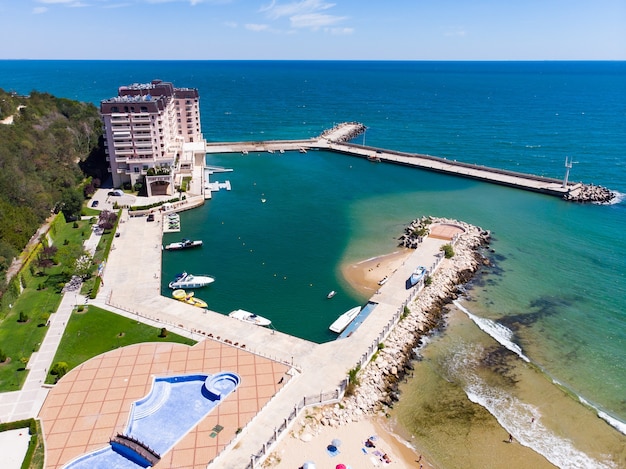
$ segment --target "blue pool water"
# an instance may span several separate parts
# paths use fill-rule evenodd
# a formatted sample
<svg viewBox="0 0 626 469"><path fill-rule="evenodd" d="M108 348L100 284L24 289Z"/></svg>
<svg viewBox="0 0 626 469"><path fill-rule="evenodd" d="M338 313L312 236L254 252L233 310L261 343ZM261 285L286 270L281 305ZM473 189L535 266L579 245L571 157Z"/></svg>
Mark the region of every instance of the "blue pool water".
<svg viewBox="0 0 626 469"><path fill-rule="evenodd" d="M223 372L213 375L199 374L174 376L155 379L152 389L147 396L133 403L128 424L123 434L127 437L139 442L161 456L165 454L212 410L219 405L221 400L233 391L239 385L240 379L236 373ZM66 469L135 469L150 465L143 458L126 447L115 444L85 455L67 465Z"/></svg>

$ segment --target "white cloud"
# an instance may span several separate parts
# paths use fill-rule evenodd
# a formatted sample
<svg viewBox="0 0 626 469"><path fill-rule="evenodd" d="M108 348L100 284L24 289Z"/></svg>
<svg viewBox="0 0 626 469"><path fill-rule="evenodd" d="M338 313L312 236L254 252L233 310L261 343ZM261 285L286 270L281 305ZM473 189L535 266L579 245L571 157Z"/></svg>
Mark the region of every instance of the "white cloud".
<svg viewBox="0 0 626 469"><path fill-rule="evenodd" d="M265 7L262 7L260 11L265 13L272 19L277 19L283 17L287 17L326 10L335 6L335 4L325 2L321 0L305 0L284 4L280 4L273 0L271 4Z"/></svg>
<svg viewBox="0 0 626 469"><path fill-rule="evenodd" d="M443 34L447 37L462 37L466 36L467 32L463 29L458 29L460 30L448 31Z"/></svg>
<svg viewBox="0 0 626 469"><path fill-rule="evenodd" d="M335 24L345 19L344 17L340 17L317 13L312 13L308 14L303 14L291 16L290 21L291 26L295 28L308 28L316 30L323 27Z"/></svg>
<svg viewBox="0 0 626 469"><path fill-rule="evenodd" d="M50 4L72 4L77 3L76 0L36 0L39 2L37 3Z"/></svg>
<svg viewBox="0 0 626 469"><path fill-rule="evenodd" d="M36 7L34 8L33 9L33 14L42 14L48 11L48 8L46 7Z"/></svg>
<svg viewBox="0 0 626 469"><path fill-rule="evenodd" d="M287 3L279 3L275 0L273 0L270 4L261 8L260 12L265 14L270 20L277 20L283 18L288 18L291 29L305 29L318 30L342 22L348 18L327 13L326 12L337 5L323 0L303 0ZM335 34L340 33L344 34L353 32L353 28L345 28L334 31L327 29L324 30Z"/></svg>
<svg viewBox="0 0 626 469"><path fill-rule="evenodd" d="M269 25L265 24L245 24L245 29L252 31L258 32L261 31L265 31L269 30Z"/></svg>
<svg viewBox="0 0 626 469"><path fill-rule="evenodd" d="M354 33L354 28L346 27L342 28L327 28L326 31L333 35L349 35Z"/></svg>

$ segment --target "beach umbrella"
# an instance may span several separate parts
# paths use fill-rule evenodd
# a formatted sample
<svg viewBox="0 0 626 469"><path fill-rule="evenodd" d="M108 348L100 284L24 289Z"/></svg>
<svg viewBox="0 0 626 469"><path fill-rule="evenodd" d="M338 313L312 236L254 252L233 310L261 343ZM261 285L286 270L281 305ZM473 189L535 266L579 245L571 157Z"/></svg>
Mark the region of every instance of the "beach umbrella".
<svg viewBox="0 0 626 469"><path fill-rule="evenodd" d="M337 447L331 444L332 445L328 445L327 448L328 451L333 452L337 451Z"/></svg>
<svg viewBox="0 0 626 469"><path fill-rule="evenodd" d="M312 440L313 436L312 434L308 433L303 433L300 438L302 442L309 442Z"/></svg>
<svg viewBox="0 0 626 469"><path fill-rule="evenodd" d="M337 447L341 446L341 440L337 439L333 439L331 443L333 446Z"/></svg>
<svg viewBox="0 0 626 469"><path fill-rule="evenodd" d="M312 462L305 462L303 466L302 465L302 469L316 469L316 467L314 463Z"/></svg>
<svg viewBox="0 0 626 469"><path fill-rule="evenodd" d="M338 464L337 466L336 464L336 469L346 469L346 466L343 464Z"/></svg>

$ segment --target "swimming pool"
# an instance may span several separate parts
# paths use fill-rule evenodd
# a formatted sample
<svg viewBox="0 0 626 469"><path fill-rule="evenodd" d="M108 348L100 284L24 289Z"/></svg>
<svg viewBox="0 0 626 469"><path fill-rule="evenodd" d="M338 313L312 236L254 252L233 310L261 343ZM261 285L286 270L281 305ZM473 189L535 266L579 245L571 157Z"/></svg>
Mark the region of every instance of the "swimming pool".
<svg viewBox="0 0 626 469"><path fill-rule="evenodd" d="M183 375L155 378L151 391L143 398L133 403L131 409L127 426L122 434L112 438L111 443L106 447L81 456L64 466L67 469L134 469L151 466L173 447L228 395L240 384L240 376L231 372L221 372L214 375L201 374Z"/></svg>

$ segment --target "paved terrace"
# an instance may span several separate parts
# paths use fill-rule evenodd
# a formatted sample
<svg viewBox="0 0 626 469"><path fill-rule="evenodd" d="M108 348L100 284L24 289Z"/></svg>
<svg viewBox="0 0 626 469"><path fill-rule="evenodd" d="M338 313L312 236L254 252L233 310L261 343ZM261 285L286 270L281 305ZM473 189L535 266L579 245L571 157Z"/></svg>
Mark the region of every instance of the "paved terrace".
<svg viewBox="0 0 626 469"><path fill-rule="evenodd" d="M583 185L579 183L569 183L564 188L561 180L466 163L459 162L429 155L417 154L390 150L348 143L344 143L345 137L356 135L360 124L354 123L345 123L325 132L323 136L305 140L295 140L248 142L216 143L207 145L207 153L235 153L277 151L327 150L377 161L398 164L446 174L454 175L559 197L562 197L569 193L575 196Z"/></svg>
<svg viewBox="0 0 626 469"><path fill-rule="evenodd" d="M255 352L291 366L299 371L288 383L257 415L239 436L234 445L229 447L209 466L219 468L244 468L250 463L251 455L257 454L303 398L337 389L345 379L349 370L355 367L364 353L377 344L377 338L411 293L405 289L405 280L417 265L432 266L444 240L427 238L424 242L372 298L379 304L359 329L348 338L321 344L317 344L276 331L247 324L216 312L206 311L160 295L161 241L161 222L147 223L145 217L130 217L124 212L124 236L115 240L104 274L103 288L94 303L122 310L143 320L147 318L176 332L180 328L193 331L203 338L211 334L213 338L244 346L246 351Z"/></svg>

